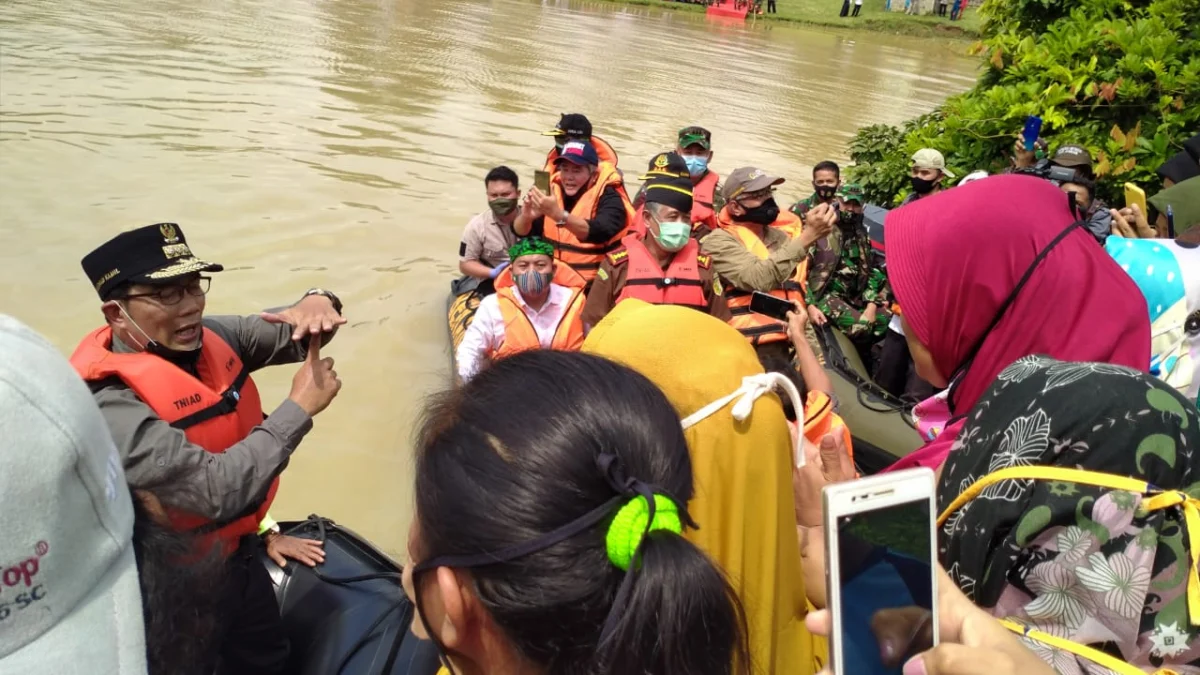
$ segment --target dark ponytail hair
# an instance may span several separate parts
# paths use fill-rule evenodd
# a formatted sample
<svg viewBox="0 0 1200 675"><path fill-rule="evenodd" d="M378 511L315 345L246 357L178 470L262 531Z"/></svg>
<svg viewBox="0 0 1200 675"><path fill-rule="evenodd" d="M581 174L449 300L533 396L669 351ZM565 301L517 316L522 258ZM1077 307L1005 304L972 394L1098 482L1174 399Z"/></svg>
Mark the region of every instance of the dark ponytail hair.
<svg viewBox="0 0 1200 675"><path fill-rule="evenodd" d="M604 452L615 455L627 476L655 486L656 493L669 494L682 511L693 494L691 462L678 415L659 389L639 373L599 357L579 353L533 350L501 360L460 388L436 397L426 410L418 441L415 483L419 562L447 556L470 556L526 544L585 516L618 496L596 461ZM712 561L693 544L674 532L657 530L646 536L640 555L627 574L608 560L605 543L608 517L582 532L511 560L483 563L469 568L476 595L521 657L557 675L724 675L751 671L745 617L735 593ZM616 609L616 625L601 645L601 634L626 574L635 575L627 601Z"/></svg>
<svg viewBox="0 0 1200 675"><path fill-rule="evenodd" d="M132 490L131 494L135 517L132 538L142 598L148 675L205 675L213 672L217 664L223 625L228 618L222 604L228 581L227 565L219 547L212 547L202 554L198 553L198 536L170 528L156 494L145 490ZM179 492L164 488L164 492Z"/></svg>

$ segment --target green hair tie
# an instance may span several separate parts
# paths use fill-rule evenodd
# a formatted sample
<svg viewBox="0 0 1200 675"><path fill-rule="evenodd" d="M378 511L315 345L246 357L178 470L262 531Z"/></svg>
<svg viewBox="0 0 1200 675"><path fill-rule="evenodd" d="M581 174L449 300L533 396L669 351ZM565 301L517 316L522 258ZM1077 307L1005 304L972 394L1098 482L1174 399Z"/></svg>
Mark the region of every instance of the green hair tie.
<svg viewBox="0 0 1200 675"><path fill-rule="evenodd" d="M554 257L554 247L549 241L537 236L530 236L518 240L508 251L510 261L514 261L519 257L527 255L545 255L550 257Z"/></svg>
<svg viewBox="0 0 1200 675"><path fill-rule="evenodd" d="M649 521L649 505L645 497L640 495L632 499L618 510L607 530L606 537L606 547L608 556L613 565L624 571L628 571L645 534L650 531L667 530L678 534L682 533L682 524L676 504L667 496L660 494L654 494L655 510L653 521Z"/></svg>

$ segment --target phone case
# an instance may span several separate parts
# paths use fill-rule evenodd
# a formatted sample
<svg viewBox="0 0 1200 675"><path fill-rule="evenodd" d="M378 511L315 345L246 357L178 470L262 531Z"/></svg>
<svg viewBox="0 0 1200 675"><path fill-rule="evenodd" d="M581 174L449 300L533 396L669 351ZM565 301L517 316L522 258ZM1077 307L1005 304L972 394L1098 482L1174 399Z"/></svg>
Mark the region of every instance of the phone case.
<svg viewBox="0 0 1200 675"><path fill-rule="evenodd" d="M1147 215L1147 208L1146 195L1144 190L1138 186L1131 183L1126 183L1124 187L1126 208L1127 207L1137 204L1143 215Z"/></svg>

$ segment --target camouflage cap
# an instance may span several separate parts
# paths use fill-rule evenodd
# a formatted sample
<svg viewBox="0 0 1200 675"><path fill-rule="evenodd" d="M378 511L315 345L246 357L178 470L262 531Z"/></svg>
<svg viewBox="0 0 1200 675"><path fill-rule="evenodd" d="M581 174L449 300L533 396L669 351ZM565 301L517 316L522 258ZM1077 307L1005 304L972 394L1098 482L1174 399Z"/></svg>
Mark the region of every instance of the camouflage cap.
<svg viewBox="0 0 1200 675"><path fill-rule="evenodd" d="M844 201L856 201L862 203L864 202L864 191L861 185L856 183L844 183L838 190L836 194Z"/></svg>

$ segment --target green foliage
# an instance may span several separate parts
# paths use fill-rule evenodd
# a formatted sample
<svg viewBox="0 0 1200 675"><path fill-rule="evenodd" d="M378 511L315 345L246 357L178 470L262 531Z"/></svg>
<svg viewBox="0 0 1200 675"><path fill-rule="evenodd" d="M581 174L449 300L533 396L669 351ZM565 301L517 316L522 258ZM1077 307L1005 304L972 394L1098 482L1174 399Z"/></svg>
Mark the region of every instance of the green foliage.
<svg viewBox="0 0 1200 675"><path fill-rule="evenodd" d="M1155 169L1181 148L1181 143L1200 129L1200 0L984 0L984 39L971 49L981 55L983 71L974 89L952 98L932 114L911 120L901 128L878 125L862 128L850 143L850 156L855 162L848 175L864 185L869 200L889 205L906 182L910 154L929 146L943 152L949 165L959 176L973 170L1003 171L1027 116L1038 115L1043 118L1043 133L1053 148L1070 142L1086 146L1095 158L1101 197L1115 204L1123 182L1141 183L1152 193L1158 184Z"/></svg>

